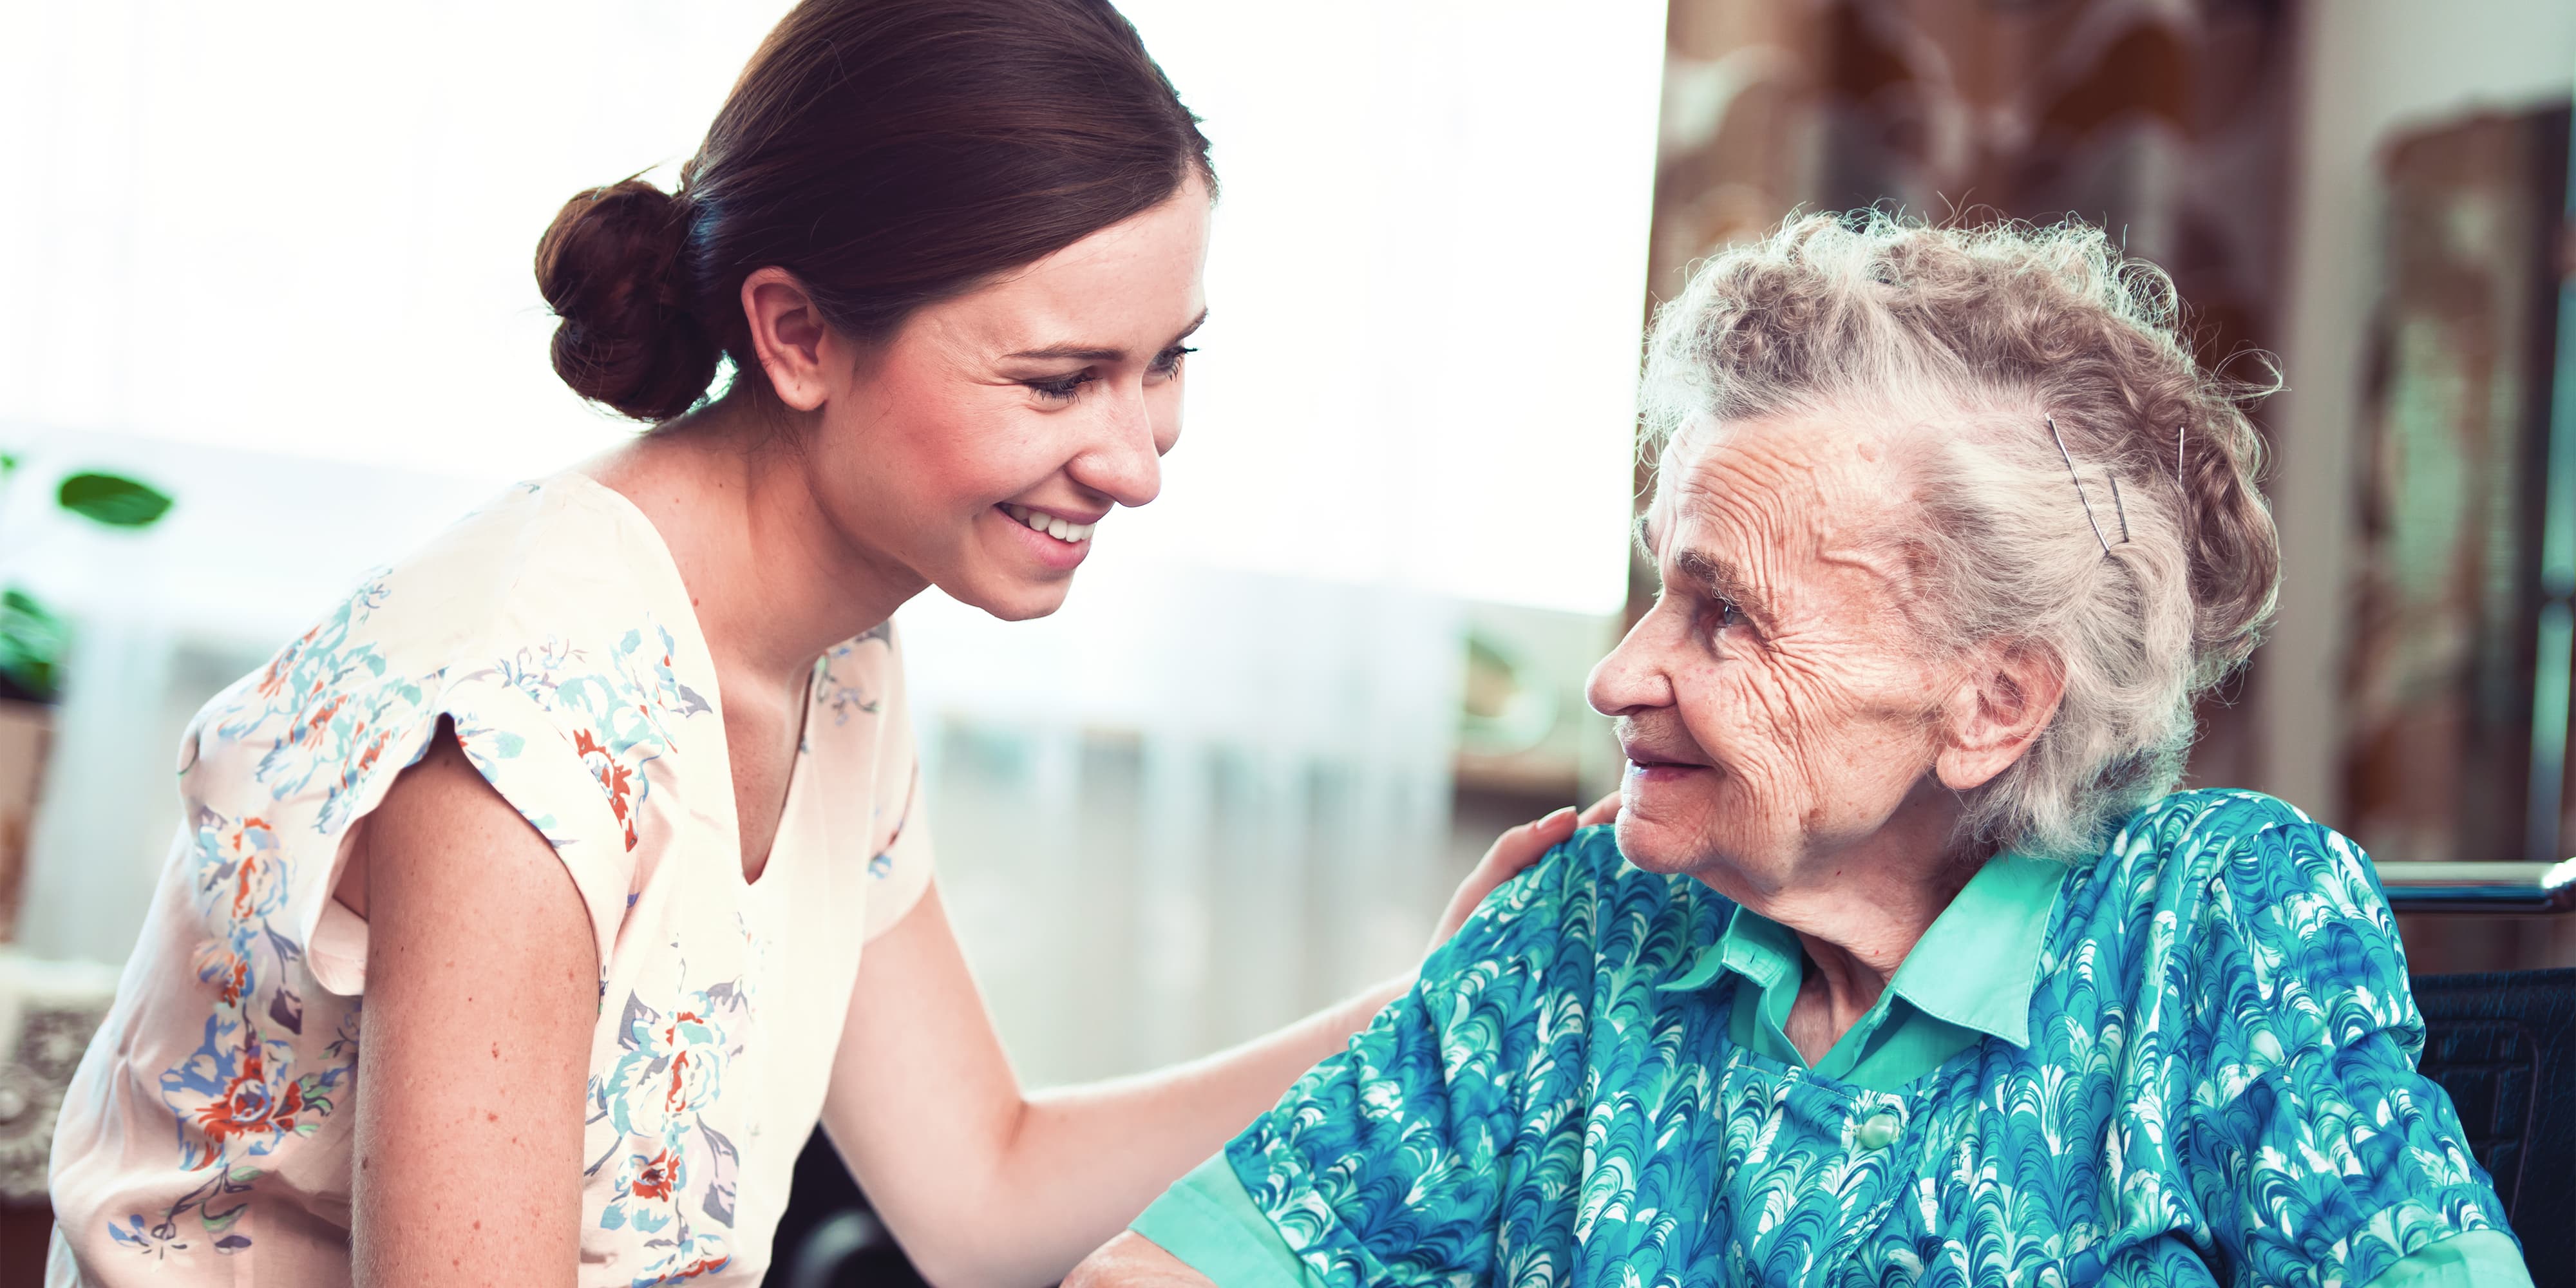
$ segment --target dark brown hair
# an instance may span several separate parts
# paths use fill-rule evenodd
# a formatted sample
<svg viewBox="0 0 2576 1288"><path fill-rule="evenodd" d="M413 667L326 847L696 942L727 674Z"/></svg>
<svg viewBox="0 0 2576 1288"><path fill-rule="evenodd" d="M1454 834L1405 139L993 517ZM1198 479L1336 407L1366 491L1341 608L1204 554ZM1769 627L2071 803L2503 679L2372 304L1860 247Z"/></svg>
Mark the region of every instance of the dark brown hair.
<svg viewBox="0 0 2576 1288"><path fill-rule="evenodd" d="M723 355L756 374L738 291L748 273L774 265L796 274L833 328L863 343L888 337L916 308L964 293L1171 198L1194 174L1214 190L1206 140L1129 23L1104 0L806 0L779 23L752 58L672 194L636 178L581 193L565 205L539 243L535 270L545 300L561 320L551 346L554 369L576 392L631 417L655 422L682 414L705 396Z"/></svg>

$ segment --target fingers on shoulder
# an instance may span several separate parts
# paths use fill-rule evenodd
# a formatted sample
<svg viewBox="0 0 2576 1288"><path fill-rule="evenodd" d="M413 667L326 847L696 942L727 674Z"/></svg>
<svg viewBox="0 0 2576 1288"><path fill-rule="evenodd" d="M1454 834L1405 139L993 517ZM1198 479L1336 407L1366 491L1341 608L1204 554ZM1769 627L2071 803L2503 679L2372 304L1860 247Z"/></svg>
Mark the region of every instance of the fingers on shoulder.
<svg viewBox="0 0 2576 1288"><path fill-rule="evenodd" d="M1507 829L1489 853L1490 858L1516 870L1534 861L1548 850L1571 836L1574 830L1574 812L1570 807L1557 810L1541 818Z"/></svg>
<svg viewBox="0 0 2576 1288"><path fill-rule="evenodd" d="M1584 809L1576 820L1578 827L1586 827L1615 822L1622 805L1622 793L1614 790Z"/></svg>

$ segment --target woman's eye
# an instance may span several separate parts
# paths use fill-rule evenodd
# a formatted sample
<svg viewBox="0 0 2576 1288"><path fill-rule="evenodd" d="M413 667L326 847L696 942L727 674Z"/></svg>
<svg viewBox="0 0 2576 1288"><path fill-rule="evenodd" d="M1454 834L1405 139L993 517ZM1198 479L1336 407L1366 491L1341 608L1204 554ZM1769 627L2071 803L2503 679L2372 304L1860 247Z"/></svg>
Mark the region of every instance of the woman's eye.
<svg viewBox="0 0 2576 1288"><path fill-rule="evenodd" d="M1197 351L1195 348L1175 345L1159 354L1151 365L1152 373L1161 376L1169 376L1177 373L1182 366L1186 356Z"/></svg>
<svg viewBox="0 0 2576 1288"><path fill-rule="evenodd" d="M1067 401L1076 397L1081 387L1099 379L1096 375L1087 370L1060 379L1027 381L1023 383L1042 397L1050 400Z"/></svg>
<svg viewBox="0 0 2576 1288"><path fill-rule="evenodd" d="M1714 602L1710 610L1710 616L1715 630L1722 631L1731 627L1748 624L1749 620L1734 601L1719 599Z"/></svg>

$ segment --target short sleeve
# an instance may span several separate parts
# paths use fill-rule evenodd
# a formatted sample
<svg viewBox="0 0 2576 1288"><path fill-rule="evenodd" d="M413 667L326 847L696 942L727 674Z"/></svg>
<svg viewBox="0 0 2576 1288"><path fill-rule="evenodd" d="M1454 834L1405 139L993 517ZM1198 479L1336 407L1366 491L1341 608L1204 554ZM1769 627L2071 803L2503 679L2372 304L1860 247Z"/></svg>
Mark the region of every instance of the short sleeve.
<svg viewBox="0 0 2576 1288"><path fill-rule="evenodd" d="M2453 1107L2442 1088L2415 1070L2425 1031L2411 996L2396 926L2365 855L2347 839L2274 803L2277 813L2231 838L2204 880L2189 989L2196 1016L2188 1049L2174 1054L2200 1071L2179 1142L2194 1194L2242 1284L2367 1284L2421 1249L2469 1231L2505 1229L2502 1208L2488 1178L2474 1163Z"/></svg>
<svg viewBox="0 0 2576 1288"><path fill-rule="evenodd" d="M934 874L933 850L926 791L910 717L899 638L891 622L826 656L822 677L822 710L839 714L837 703L866 700L877 708L871 771L872 785L867 857L869 887L864 920L864 937L872 939L893 927L918 903Z"/></svg>
<svg viewBox="0 0 2576 1288"><path fill-rule="evenodd" d="M632 821L642 789L632 748L622 754L615 737L578 709L549 709L500 670L469 674L450 684L401 730L389 729L373 754L354 766L365 778L349 783L355 813L326 879L307 892L298 914L316 981L333 992L352 995L364 992L366 923L333 896L340 871L360 840L364 822L401 772L425 756L442 720L449 721L469 761L502 798L552 847L585 904L600 961L607 962L636 883Z"/></svg>
<svg viewBox="0 0 2576 1288"><path fill-rule="evenodd" d="M2532 1280L2515 1237L2501 1230L2471 1231L2415 1251L2368 1284L2365 1288L2532 1288Z"/></svg>
<svg viewBox="0 0 2576 1288"><path fill-rule="evenodd" d="M1224 1151L1242 1187L1317 1283L1336 1285L1511 1281L1512 1266L1497 1263L1498 1234L1510 1221L1509 1198L1542 1169L1570 1169L1579 1155L1581 1051L1580 998L1588 996L1592 963L1560 960L1559 905L1588 888L1589 862L1562 847L1487 899L1457 936L1427 959L1418 985L1391 1003L1339 1053L1319 1064Z"/></svg>
<svg viewBox="0 0 2576 1288"><path fill-rule="evenodd" d="M1309 1288L1312 1277L1245 1189L1222 1151L1176 1182L1129 1227L1222 1288Z"/></svg>

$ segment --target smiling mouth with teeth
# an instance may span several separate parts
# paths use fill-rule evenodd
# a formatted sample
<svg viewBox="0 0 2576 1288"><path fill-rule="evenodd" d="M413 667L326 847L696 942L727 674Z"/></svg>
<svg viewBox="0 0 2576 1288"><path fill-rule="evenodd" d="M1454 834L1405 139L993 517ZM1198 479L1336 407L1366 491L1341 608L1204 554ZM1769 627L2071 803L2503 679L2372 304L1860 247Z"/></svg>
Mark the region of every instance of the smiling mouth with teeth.
<svg viewBox="0 0 2576 1288"><path fill-rule="evenodd" d="M1061 518L1014 504L1005 503L999 507L1012 519L1037 532L1070 544L1086 541L1091 537L1096 524L1072 524Z"/></svg>

